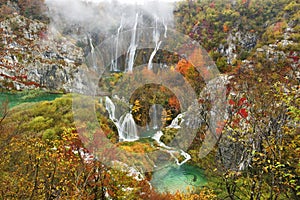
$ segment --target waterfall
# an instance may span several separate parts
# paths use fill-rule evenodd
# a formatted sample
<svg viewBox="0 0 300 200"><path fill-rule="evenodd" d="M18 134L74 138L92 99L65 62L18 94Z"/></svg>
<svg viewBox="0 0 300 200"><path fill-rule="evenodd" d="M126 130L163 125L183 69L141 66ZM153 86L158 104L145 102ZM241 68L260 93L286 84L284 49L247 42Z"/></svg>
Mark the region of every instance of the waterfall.
<svg viewBox="0 0 300 200"><path fill-rule="evenodd" d="M109 118L113 121L116 121L115 114L115 106L111 99L108 97L107 96L105 100L105 104L106 110L107 110L109 114Z"/></svg>
<svg viewBox="0 0 300 200"><path fill-rule="evenodd" d="M123 121L121 125L121 130L119 134L119 138L123 140L124 141L135 141L139 139L137 132L137 129L136 124L134 120L133 115L131 113L127 113L124 117Z"/></svg>
<svg viewBox="0 0 300 200"><path fill-rule="evenodd" d="M171 157L175 160L176 164L180 166L184 164L191 159L191 158L190 154L187 153L182 150L180 150L180 151L166 145L162 142L160 140L163 135L162 131L158 131L152 138L153 139L156 141L161 148L163 150L164 150L171 155ZM178 159L175 155L176 153L182 155L185 159L181 162L180 163Z"/></svg>
<svg viewBox="0 0 300 200"><path fill-rule="evenodd" d="M116 107L112 100L108 97L106 97L105 100L105 105L106 109L109 114L109 117L113 122L117 128L120 142L121 141L134 141L139 139L138 134L137 127L132 114L130 112L123 115L118 119L117 119L115 114L116 110Z"/></svg>
<svg viewBox="0 0 300 200"><path fill-rule="evenodd" d="M148 64L148 69L151 70L152 70L153 66L153 63L152 62L156 54L159 49L162 42L163 41L159 41L160 33L158 27L158 17L155 17L155 27L153 31L153 42L155 43L155 47L150 57Z"/></svg>
<svg viewBox="0 0 300 200"><path fill-rule="evenodd" d="M120 35L121 32L123 28L123 16L122 14L120 25L117 31L116 42L116 46L114 54L116 54L111 57L113 57L112 62L111 71L119 71L118 62L118 52L119 54L118 50Z"/></svg>
<svg viewBox="0 0 300 200"><path fill-rule="evenodd" d="M161 131L157 131L156 134L151 138L154 139L159 145L159 146L165 149L170 149L172 148L166 145L162 142L160 140L163 135L163 132Z"/></svg>
<svg viewBox="0 0 300 200"><path fill-rule="evenodd" d="M152 106L153 110L152 116L153 124L153 128L154 130L158 129L158 119L157 112L157 108L156 104Z"/></svg>
<svg viewBox="0 0 300 200"><path fill-rule="evenodd" d="M164 36L166 39L167 37L167 35L168 27L164 20L163 19L163 24L165 29Z"/></svg>
<svg viewBox="0 0 300 200"><path fill-rule="evenodd" d="M90 47L91 51L90 49L91 55L92 65L94 69L97 69L97 66L95 61L96 61L95 53L95 49L92 41L92 38L88 36L89 43Z"/></svg>
<svg viewBox="0 0 300 200"><path fill-rule="evenodd" d="M115 114L116 110L116 107L112 100L108 97L105 97L105 106L108 113L109 113L109 117L117 127L120 142L121 141L126 141L130 142L139 140L138 132L136 123L135 122L133 116L130 112L126 113L123 115L118 119L117 119ZM153 111L152 115L153 125L152 123L154 131L155 130L159 130L152 137L152 139L156 141L158 144L161 150L165 151L170 154L170 155L175 161L178 166L182 165L192 158L191 157L188 153L187 153L182 150L180 150L170 147L166 145L160 140L163 135L163 131L157 129L159 129L159 124L158 119L160 118L159 111L157 103L152 106ZM183 115L184 114L180 114L173 120L174 122L174 126L179 126L179 119L182 119ZM180 162L176 156L179 154L185 158L184 161Z"/></svg>
<svg viewBox="0 0 300 200"><path fill-rule="evenodd" d="M136 17L134 26L132 32L131 42L127 52L128 63L127 66L127 72L132 72L133 70L134 61L135 57L136 50L138 45L136 44L137 38L137 31L138 19L139 15L140 14L136 13Z"/></svg>
<svg viewBox="0 0 300 200"><path fill-rule="evenodd" d="M155 130L159 130L162 125L161 121L163 108L160 104L154 104L151 106L150 113L150 129Z"/></svg>
<svg viewBox="0 0 300 200"><path fill-rule="evenodd" d="M181 127L180 125L183 121L184 114L178 114L176 118L172 120L171 124L166 128L169 128L180 129Z"/></svg>
<svg viewBox="0 0 300 200"><path fill-rule="evenodd" d="M180 150L180 154L185 157L185 160L180 163L179 164L178 160L176 161L178 165L182 165L186 163L187 161L191 159L191 155L187 153L182 150Z"/></svg>

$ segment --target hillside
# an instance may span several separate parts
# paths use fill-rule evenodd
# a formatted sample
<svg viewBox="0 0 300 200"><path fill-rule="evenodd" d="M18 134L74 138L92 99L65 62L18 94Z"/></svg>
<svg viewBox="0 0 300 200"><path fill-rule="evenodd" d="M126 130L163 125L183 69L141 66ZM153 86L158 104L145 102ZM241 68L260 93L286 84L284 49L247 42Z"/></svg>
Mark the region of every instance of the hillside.
<svg viewBox="0 0 300 200"><path fill-rule="evenodd" d="M98 3L80 0L68 5L71 1L16 0L0 1L0 140L0 199L200 199L259 200L300 199L300 101L300 66L300 2L296 0L182 0L173 5L165 2L136 5L119 4L115 1Z"/></svg>

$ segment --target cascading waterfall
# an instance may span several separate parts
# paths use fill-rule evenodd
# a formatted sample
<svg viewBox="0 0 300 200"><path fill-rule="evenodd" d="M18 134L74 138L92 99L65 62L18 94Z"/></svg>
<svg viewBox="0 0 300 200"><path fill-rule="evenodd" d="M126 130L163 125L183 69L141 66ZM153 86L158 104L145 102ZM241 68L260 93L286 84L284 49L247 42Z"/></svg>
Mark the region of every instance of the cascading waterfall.
<svg viewBox="0 0 300 200"><path fill-rule="evenodd" d="M122 115L118 120L116 117L116 107L112 100L108 97L105 97L105 105L106 109L109 114L109 117L117 127L120 142L121 141L126 141L130 142L139 140L138 132L136 123L135 123L133 115L129 112ZM188 153L187 153L182 150L180 150L170 147L166 145L160 140L163 135L163 131L159 130L158 123L158 114L157 109L158 105L154 104L152 107L153 111L152 115L153 125L153 129L158 131L151 138L157 142L161 150L165 151L171 155L171 156L175 161L177 165L182 165L192 158L191 157ZM183 119L184 114L179 114L172 122L170 126L166 128L173 128L171 127L181 128L180 125ZM182 162L179 162L178 158L175 156L179 154L185 158ZM178 121L181 120L181 122Z"/></svg>
<svg viewBox="0 0 300 200"><path fill-rule="evenodd" d="M115 113L116 111L116 107L112 100L108 97L105 97L105 106L110 118L116 126L118 131L119 139L121 141L135 141L139 139L138 134L137 127L132 114L130 112L123 115L118 119L117 118Z"/></svg>
<svg viewBox="0 0 300 200"><path fill-rule="evenodd" d="M187 153L177 148L168 146L161 141L161 137L164 135L161 129L162 124L160 123L162 111L160 106L155 104L151 107L152 114L150 112L151 123L146 125L146 127L138 129L133 116L131 112L119 113L115 113L117 108L113 101L108 96L105 99L105 106L110 118L118 129L119 141L124 142L126 141L131 142L139 140L140 136L144 134L137 132L143 130L150 131L151 135L148 134L145 138L151 138L156 141L160 150L168 153L175 161L176 165L182 165L192 158L188 153ZM124 72L132 73L135 61L136 52L139 44L138 41L141 36L138 31L138 27L145 25L140 21L142 18L139 11L135 13L135 19L131 30L130 43L127 49ZM148 69L153 71L153 60L161 46L162 42L161 37L167 38L168 27L164 17L154 14L153 23L152 41L154 45L154 49L152 52L148 61ZM118 55L121 54L119 45L125 41L121 41L121 37L122 31L129 28L125 20L125 16L122 16L115 40L113 44L110 70L113 72L120 71L120 63L118 63ZM171 128L180 129L183 121L184 114L180 114L172 121L171 125L165 128ZM95 49L94 48L90 37L91 53L93 57ZM183 161L179 162L179 157L184 157ZM162 26L164 29L160 30Z"/></svg>
<svg viewBox="0 0 300 200"><path fill-rule="evenodd" d="M159 41L160 35L160 33L158 27L158 20L159 18L155 16L155 27L153 31L153 42L155 43L155 47L150 57L148 64L148 69L151 70L152 70L153 66L153 63L152 62L156 54L159 49L162 42L163 41Z"/></svg>
<svg viewBox="0 0 300 200"><path fill-rule="evenodd" d="M136 124L134 120L133 115L131 113L127 113L124 117L123 121L121 125L121 132L119 133L119 137L124 141L135 141L139 139L137 132L137 129Z"/></svg>
<svg viewBox="0 0 300 200"><path fill-rule="evenodd" d="M105 103L106 109L109 114L109 118L113 121L116 121L115 114L115 106L111 99L108 97L105 98Z"/></svg>
<svg viewBox="0 0 300 200"><path fill-rule="evenodd" d="M136 17L134 26L132 32L131 42L127 52L127 58L128 62L127 65L127 69L126 71L131 73L133 70L134 61L137 47L138 45L136 44L137 38L137 28L139 15L140 14L136 13Z"/></svg>
<svg viewBox="0 0 300 200"><path fill-rule="evenodd" d="M161 148L163 150L170 154L173 159L175 160L176 164L180 166L184 164L191 159L191 156L187 153L182 150L179 150L179 151L173 148L166 145L162 142L160 140L163 135L162 131L158 131L152 138L153 139L156 141ZM175 155L176 153L182 155L185 159L181 162L180 163L178 159Z"/></svg>

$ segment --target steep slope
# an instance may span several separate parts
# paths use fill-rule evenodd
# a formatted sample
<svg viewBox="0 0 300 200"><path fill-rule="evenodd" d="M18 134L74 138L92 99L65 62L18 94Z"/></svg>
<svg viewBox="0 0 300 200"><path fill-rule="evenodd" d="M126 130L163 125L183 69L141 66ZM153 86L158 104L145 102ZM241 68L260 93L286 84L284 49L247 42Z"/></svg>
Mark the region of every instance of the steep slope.
<svg viewBox="0 0 300 200"><path fill-rule="evenodd" d="M0 46L0 85L1 87L9 90L14 89L18 90L40 88L46 88L50 90L56 90L71 91L72 83L76 79L78 72L78 68L83 66L83 52L81 48L75 46L75 42L57 33L54 29L50 30L47 25L39 21L29 19L14 13L14 16L0 22L0 33L1 37Z"/></svg>

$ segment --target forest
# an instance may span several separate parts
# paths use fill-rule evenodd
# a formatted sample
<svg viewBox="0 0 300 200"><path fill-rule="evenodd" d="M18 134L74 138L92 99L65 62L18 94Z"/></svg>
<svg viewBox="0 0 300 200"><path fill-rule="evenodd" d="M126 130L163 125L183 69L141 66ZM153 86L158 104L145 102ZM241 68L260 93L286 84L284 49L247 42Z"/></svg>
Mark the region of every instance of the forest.
<svg viewBox="0 0 300 200"><path fill-rule="evenodd" d="M299 68L300 44L300 2L296 0L188 0L176 1L174 9L173 30L186 36L172 41L172 34L162 22L168 47L181 40L194 41L181 48L185 50L186 54L164 50L159 41L154 39L155 47L134 50L134 62L130 70L131 45L121 56L112 59L109 67L101 72L100 81L95 66L106 62L106 57L99 54L110 48L104 38L112 32L98 34L99 28L90 29L83 40L80 33L85 31L85 26L73 28L79 24L64 24L56 39L50 33L53 17L45 0L0 0L0 60L0 199L105 199L226 200L271 200L300 199L300 72ZM86 69L89 80L97 79L95 85L102 90L95 90L97 94L89 94L95 87L89 85L84 77L78 78L76 72ZM69 84L74 79L83 91L75 90ZM138 32L125 31L125 36L118 32L118 39ZM218 72L199 66L213 64ZM142 16L143 25L147 26L149 16ZM137 38L153 37L141 32ZM207 80L216 75L216 83ZM211 140L211 148L202 149ZM153 36L160 29L153 29ZM96 9L105 9L102 4ZM117 63L122 66L116 70ZM214 89L213 84L219 86Z"/></svg>

